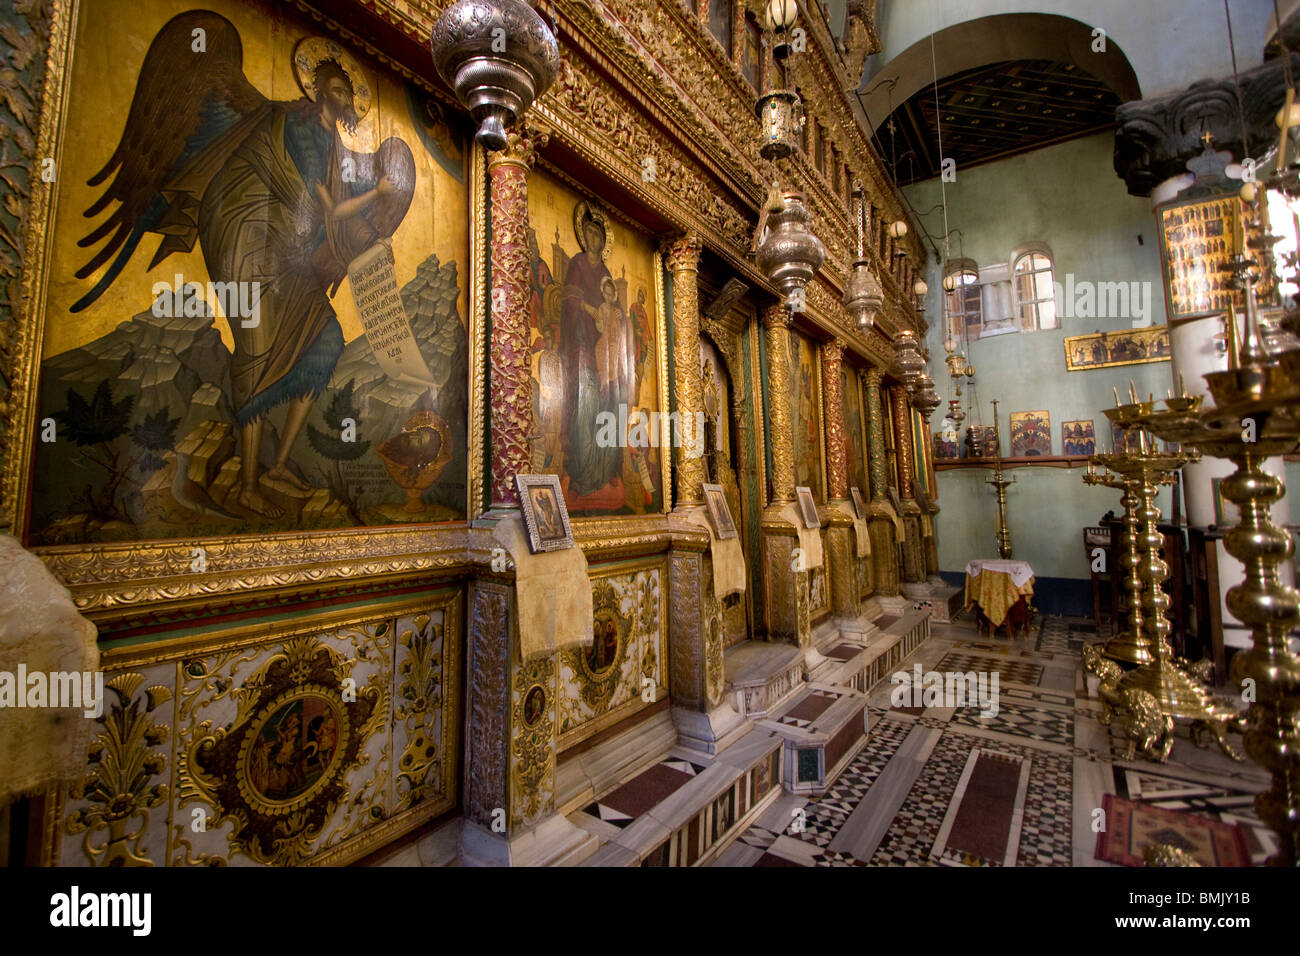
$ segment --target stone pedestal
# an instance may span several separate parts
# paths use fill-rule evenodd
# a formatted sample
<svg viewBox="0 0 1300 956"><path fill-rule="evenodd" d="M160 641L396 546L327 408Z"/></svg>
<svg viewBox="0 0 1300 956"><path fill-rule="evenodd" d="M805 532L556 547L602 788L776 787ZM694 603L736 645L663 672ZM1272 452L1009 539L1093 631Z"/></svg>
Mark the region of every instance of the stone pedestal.
<svg viewBox="0 0 1300 956"><path fill-rule="evenodd" d="M673 703L672 714L682 746L713 755L750 728L724 698L725 682L722 628L722 607L714 595L711 560L708 553L709 534L697 524L687 521L685 515L674 513L669 520L673 535L673 546L669 574L669 593L670 677Z"/></svg>
<svg viewBox="0 0 1300 956"><path fill-rule="evenodd" d="M855 537L852 514L846 509L852 507L845 502L827 509L826 550L825 560L833 615L841 625L856 622L861 612L857 571L858 565L855 549Z"/></svg>

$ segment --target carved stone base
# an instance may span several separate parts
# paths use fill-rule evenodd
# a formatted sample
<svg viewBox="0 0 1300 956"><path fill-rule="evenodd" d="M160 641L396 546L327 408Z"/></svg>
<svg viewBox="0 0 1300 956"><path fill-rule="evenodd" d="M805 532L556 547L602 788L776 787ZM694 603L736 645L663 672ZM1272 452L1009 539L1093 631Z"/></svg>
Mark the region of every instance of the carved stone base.
<svg viewBox="0 0 1300 956"><path fill-rule="evenodd" d="M882 596L897 596L899 586L899 565L895 526L890 516L876 512L874 502L873 509L869 522L869 530L873 567L873 577L876 594Z"/></svg>
<svg viewBox="0 0 1300 956"><path fill-rule="evenodd" d="M799 691L804 680L804 661L800 649L784 644L748 640L727 650L725 657L727 684L727 695L735 711L746 718L758 719L766 716Z"/></svg>
<svg viewBox="0 0 1300 956"><path fill-rule="evenodd" d="M707 713L679 708L673 708L672 715L678 734L678 745L684 748L712 755L723 750L750 730L753 722L739 715L728 700Z"/></svg>
<svg viewBox="0 0 1300 956"><path fill-rule="evenodd" d="M895 616L905 614L913 609L913 601L899 594L892 595L880 594L875 597L882 613Z"/></svg>
<svg viewBox="0 0 1300 956"><path fill-rule="evenodd" d="M847 687L821 684L806 686L799 696L782 707L781 711L757 725L783 738L785 743L784 786L791 793L820 797L866 742L868 729L865 695ZM780 722L780 716L797 706L801 706L815 695L816 699L810 702L826 705L823 711L802 726Z"/></svg>
<svg viewBox="0 0 1300 956"><path fill-rule="evenodd" d="M798 530L778 511L764 515L761 534L765 587L764 603L769 638L800 646L806 645L809 637L809 617L808 570L795 570L800 563L795 553L799 545Z"/></svg>
<svg viewBox="0 0 1300 956"><path fill-rule="evenodd" d="M460 864L465 865L490 866L571 866L579 864L599 848L599 842L595 836L578 828L563 816L552 815L527 831L510 840L476 823L466 820L462 826Z"/></svg>
<svg viewBox="0 0 1300 956"><path fill-rule="evenodd" d="M963 591L961 587L949 585L941 578L931 577L921 584L905 584L902 588L903 594L916 604L923 605L930 610L933 621L943 623L949 623L962 606Z"/></svg>

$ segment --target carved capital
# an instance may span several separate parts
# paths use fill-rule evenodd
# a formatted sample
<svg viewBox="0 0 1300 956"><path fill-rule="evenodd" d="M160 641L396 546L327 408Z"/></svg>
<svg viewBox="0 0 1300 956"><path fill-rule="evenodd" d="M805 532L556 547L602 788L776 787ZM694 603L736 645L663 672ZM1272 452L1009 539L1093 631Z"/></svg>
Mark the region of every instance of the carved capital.
<svg viewBox="0 0 1300 956"><path fill-rule="evenodd" d="M775 327L784 329L789 328L792 322L792 314L789 308L781 303L776 303L765 308L763 314L763 323L765 327L770 329Z"/></svg>
<svg viewBox="0 0 1300 956"><path fill-rule="evenodd" d="M701 239L696 233L688 233L680 237L663 243L662 252L667 267L670 273L676 276L682 273L697 271L703 244Z"/></svg>
<svg viewBox="0 0 1300 956"><path fill-rule="evenodd" d="M529 170L533 166L537 150L544 148L549 140L549 133L535 129L528 128L523 131L513 130L507 132L507 146L505 150L489 152L488 169L504 164L517 165Z"/></svg>
<svg viewBox="0 0 1300 956"><path fill-rule="evenodd" d="M1285 61L1280 57L1239 74L1242 110L1238 105L1238 92L1232 76L1211 80L1200 80L1179 93L1121 104L1116 111L1116 132L1113 167L1125 182L1131 195L1147 197L1158 184L1187 172L1186 163L1204 150L1203 134L1209 132L1215 149L1230 151L1237 161L1245 156L1242 140L1243 124L1254 156L1259 157L1267 144L1277 142L1279 132L1273 120L1285 100L1286 86ZM1291 53L1291 72L1300 71L1300 54Z"/></svg>

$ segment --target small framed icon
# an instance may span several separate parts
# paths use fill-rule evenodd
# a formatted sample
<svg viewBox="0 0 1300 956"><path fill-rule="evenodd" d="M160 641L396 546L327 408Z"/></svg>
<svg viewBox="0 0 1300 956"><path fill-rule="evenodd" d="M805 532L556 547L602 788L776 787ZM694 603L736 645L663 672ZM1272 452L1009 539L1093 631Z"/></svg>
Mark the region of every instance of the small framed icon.
<svg viewBox="0 0 1300 956"><path fill-rule="evenodd" d="M867 519L867 514L866 507L862 493L858 487L852 486L850 490L855 516L860 519Z"/></svg>
<svg viewBox="0 0 1300 956"><path fill-rule="evenodd" d="M821 524L816 502L810 487L804 486L796 486L796 493L800 512L806 528L810 530L820 530Z"/></svg>
<svg viewBox="0 0 1300 956"><path fill-rule="evenodd" d="M516 484L529 537L530 547L533 553L552 551L575 546L558 475L516 475Z"/></svg>
<svg viewBox="0 0 1300 956"><path fill-rule="evenodd" d="M722 486L718 484L704 483L703 488L707 508L713 528L718 540L738 538L738 532L734 524Z"/></svg>

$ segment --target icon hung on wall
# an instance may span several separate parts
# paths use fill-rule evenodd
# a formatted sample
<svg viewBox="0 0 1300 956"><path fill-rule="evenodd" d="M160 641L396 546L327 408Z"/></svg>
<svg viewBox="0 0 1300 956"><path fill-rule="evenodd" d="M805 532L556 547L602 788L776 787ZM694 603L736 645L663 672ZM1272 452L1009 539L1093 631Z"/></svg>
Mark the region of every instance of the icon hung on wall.
<svg viewBox="0 0 1300 956"><path fill-rule="evenodd" d="M1085 455L1090 456L1096 453L1095 429L1093 420L1066 421L1062 425L1062 454L1067 455Z"/></svg>
<svg viewBox="0 0 1300 956"><path fill-rule="evenodd" d="M702 485L711 524L719 541L738 537L738 532L735 525L721 484L707 484Z"/></svg>
<svg viewBox="0 0 1300 956"><path fill-rule="evenodd" d="M1052 453L1050 412L1043 410L1038 411L1018 412L1010 414L1011 442L1011 457L1029 457L1048 456Z"/></svg>

